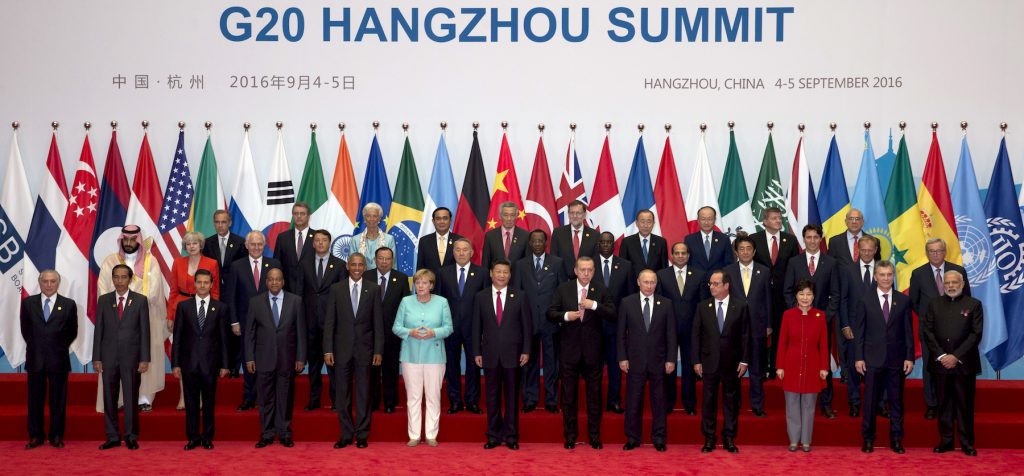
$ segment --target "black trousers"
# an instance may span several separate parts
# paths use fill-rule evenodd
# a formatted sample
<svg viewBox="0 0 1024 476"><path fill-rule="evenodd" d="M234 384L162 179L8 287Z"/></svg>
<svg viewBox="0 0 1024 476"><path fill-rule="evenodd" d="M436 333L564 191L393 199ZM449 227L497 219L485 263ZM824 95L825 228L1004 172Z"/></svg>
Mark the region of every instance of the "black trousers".
<svg viewBox="0 0 1024 476"><path fill-rule="evenodd" d="M182 380L184 393L186 432L188 441L196 441L201 440L212 441L214 434L214 421L217 383L218 375L215 370L212 374L205 374L201 372L182 373Z"/></svg>
<svg viewBox="0 0 1024 476"><path fill-rule="evenodd" d="M489 441L513 443L518 443L519 438L518 425L518 397L520 390L521 369L517 367L503 367L499 364L496 368L484 368L487 415L487 428L486 435Z"/></svg>
<svg viewBox="0 0 1024 476"><path fill-rule="evenodd" d="M336 374L335 381L337 386L336 393L336 405L341 431L341 438L350 440L354 438L360 440L367 439L370 431L371 420L370 393L370 381L371 365L358 363L353 358L346 362L336 362L334 368ZM353 385L355 390L355 401L353 405ZM352 410L355 406L355 420L353 420Z"/></svg>
<svg viewBox="0 0 1024 476"><path fill-rule="evenodd" d="M382 400L385 407L398 407L398 381L400 362L401 340L389 331L385 337L384 351L382 355L382 362L380 366L371 367L370 406L373 411L379 410Z"/></svg>
<svg viewBox="0 0 1024 476"><path fill-rule="evenodd" d="M230 365L237 370L239 363L241 364L243 379L243 386L242 401L251 403L257 401L257 379L255 374L249 372L245 363L252 359L247 359L245 355L244 346L240 344L245 336L245 330L246 326L244 320L240 318L240 324L242 331L242 336L234 336L233 331L228 338L229 356L235 356L235 362ZM231 353L232 346L236 346L238 352Z"/></svg>
<svg viewBox="0 0 1024 476"><path fill-rule="evenodd" d="M754 335L752 340L751 355L751 360L748 371L750 388L749 393L750 404L752 409L763 410L765 396L764 392L765 362L767 355L766 345L769 338L765 335Z"/></svg>
<svg viewBox="0 0 1024 476"><path fill-rule="evenodd" d="M592 440L599 440L602 414L601 381L603 372L601 362L587 363L583 360L573 363L561 361L561 374L562 390L561 399L564 435L566 440L576 440L579 434L578 425L579 379L583 378L585 383L587 416L587 435Z"/></svg>
<svg viewBox="0 0 1024 476"><path fill-rule="evenodd" d="M666 408L674 408L677 394L677 379L679 383L679 392L681 403L685 409L696 409L696 388L697 376L693 369L691 350L691 331L687 330L677 334L677 350L669 349L669 355L673 356L678 353L679 363L677 367L677 372L665 375L665 400ZM690 325L684 325L684 329L690 329Z"/></svg>
<svg viewBox="0 0 1024 476"><path fill-rule="evenodd" d="M617 330L614 324L610 324L606 322L604 325L604 332L603 337L605 366L607 370L607 378L608 382L607 395L607 405L622 405L622 373L618 361L616 335L617 337Z"/></svg>
<svg viewBox="0 0 1024 476"><path fill-rule="evenodd" d="M937 394L936 374L931 371L929 363L934 361L938 356L932 355L926 341L924 334L923 325L919 332L919 341L921 345L921 354L923 390L923 395L926 406L930 408L936 408L939 404L939 400Z"/></svg>
<svg viewBox="0 0 1024 476"><path fill-rule="evenodd" d="M540 391L541 371L543 371L544 405L557 405L558 401L559 353L558 349L559 343L557 332L548 332L543 330L533 335L531 346L531 358L523 368L522 395L523 404L538 404L540 400Z"/></svg>
<svg viewBox="0 0 1024 476"><path fill-rule="evenodd" d="M309 403L319 405L321 401L324 362L323 341L323 329L317 326L309 327L308 334L308 349L307 353L308 375L310 392L309 397ZM333 404L335 400L335 376L333 371L328 367L328 391L331 403Z"/></svg>
<svg viewBox="0 0 1024 476"><path fill-rule="evenodd" d="M954 421L961 446L974 446L974 410L976 387L976 376L972 374L968 375L933 373L939 407L938 422L941 445L953 445Z"/></svg>
<svg viewBox="0 0 1024 476"><path fill-rule="evenodd" d="M272 439L275 435L280 439L292 437L292 430L291 426L294 401L294 389L295 375L294 368L265 371L257 371L256 376L258 387L257 397L258 395L262 439Z"/></svg>
<svg viewBox="0 0 1024 476"><path fill-rule="evenodd" d="M46 433L44 425L44 407L48 399L50 411L50 441L58 438L63 439L65 429L68 371L40 371L27 373L28 404L27 425L30 438L42 440L46 438ZM46 391L49 384L49 392Z"/></svg>
<svg viewBox="0 0 1024 476"><path fill-rule="evenodd" d="M855 368L855 359L853 353L854 340L839 335L837 337L840 341L845 349L844 357L846 361L847 390L849 406L851 408L859 408L861 403L861 392L860 388L863 377Z"/></svg>
<svg viewBox="0 0 1024 476"><path fill-rule="evenodd" d="M105 426L108 441L117 441L122 439L118 424L118 399L123 390L124 414L124 439L137 439L139 432L139 409L138 398L141 381L141 376L138 372L138 363L127 363L123 366L115 361L103 363L102 373Z"/></svg>
<svg viewBox="0 0 1024 476"><path fill-rule="evenodd" d="M445 339L446 359L446 367L445 376L449 401L452 406L461 404L472 405L479 405L481 393L480 374L480 368L476 365L469 346L472 341L472 334L468 318L465 322L457 323L452 334ZM465 365L464 392L463 389L462 368L463 356L465 356Z"/></svg>
<svg viewBox="0 0 1024 476"><path fill-rule="evenodd" d="M703 394L701 427L703 435L707 438L716 438L718 396L721 391L723 421L722 436L728 438L736 438L738 430L738 417L741 398L740 378L734 368L720 368L718 373L703 373Z"/></svg>
<svg viewBox="0 0 1024 476"><path fill-rule="evenodd" d="M642 442L643 402L645 385L648 386L652 418L651 436L653 444L665 444L667 438L666 434L667 420L667 405L664 399L665 393L664 384L666 379L666 375L663 369L650 370L632 367L626 374L626 401L624 431L629 443L638 443Z"/></svg>
<svg viewBox="0 0 1024 476"><path fill-rule="evenodd" d="M863 438L867 440L874 440L876 433L876 416L882 400L884 393L889 406L890 422L890 438L894 440L902 440L904 433L903 393L905 378L902 368L885 368L867 367L864 377L865 385L865 395L863 412L862 433Z"/></svg>
<svg viewBox="0 0 1024 476"><path fill-rule="evenodd" d="M830 365L826 378L826 386L820 391L818 400L819 406L823 409L831 409L833 397L833 381L831 367ZM827 319L827 342L829 354L829 360L831 363L831 350L835 342L837 329L835 327L837 324L837 319L829 315Z"/></svg>

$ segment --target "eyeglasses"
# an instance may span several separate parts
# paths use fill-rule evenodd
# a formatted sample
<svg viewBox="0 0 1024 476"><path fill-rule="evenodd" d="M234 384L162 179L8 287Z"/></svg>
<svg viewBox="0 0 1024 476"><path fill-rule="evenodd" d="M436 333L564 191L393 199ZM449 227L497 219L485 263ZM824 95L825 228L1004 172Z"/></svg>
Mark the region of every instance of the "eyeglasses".
<svg viewBox="0 0 1024 476"><path fill-rule="evenodd" d="M935 255L943 253L947 252L946 251L945 249L933 249L931 250L926 250L927 255L928 254Z"/></svg>
<svg viewBox="0 0 1024 476"><path fill-rule="evenodd" d="M709 287L717 286L721 286L725 284L722 282L710 282L708 283Z"/></svg>

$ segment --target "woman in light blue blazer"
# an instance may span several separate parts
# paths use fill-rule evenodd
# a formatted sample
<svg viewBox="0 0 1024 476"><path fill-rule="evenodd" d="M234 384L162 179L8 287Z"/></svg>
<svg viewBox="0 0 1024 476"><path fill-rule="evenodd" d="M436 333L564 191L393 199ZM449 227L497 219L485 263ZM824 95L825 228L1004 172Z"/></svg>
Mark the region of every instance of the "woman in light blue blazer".
<svg viewBox="0 0 1024 476"><path fill-rule="evenodd" d="M400 357L402 373L406 388L407 400L409 447L419 445L422 425L422 401L426 395L426 438L429 446L437 446L440 412L440 394L446 366L445 338L453 332L453 324L450 309L446 299L431 293L436 281L435 273L423 268L413 275L415 294L402 299L392 330L402 341Z"/></svg>

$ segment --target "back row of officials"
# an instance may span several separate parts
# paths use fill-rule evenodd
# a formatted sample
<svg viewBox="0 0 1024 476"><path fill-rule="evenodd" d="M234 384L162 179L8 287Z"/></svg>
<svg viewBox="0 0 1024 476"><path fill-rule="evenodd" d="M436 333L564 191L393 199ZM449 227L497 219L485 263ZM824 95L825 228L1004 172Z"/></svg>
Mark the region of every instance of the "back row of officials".
<svg viewBox="0 0 1024 476"><path fill-rule="evenodd" d="M487 449L501 444L518 449L518 402L525 413L544 406L545 411L563 413L565 448L576 447L578 378L586 380L587 436L592 447L600 448L601 382L606 365L609 377L606 410L626 414L627 450L640 446L644 385L649 387L652 420L651 440L663 452L666 444L666 414L674 409L678 392L685 414L696 415L696 379L703 379L702 431L706 439L703 452L717 446L716 409L720 389L723 403L722 447L736 453L741 378L750 369L750 403L755 417L765 417L763 380L783 377L792 451L795 448L789 393L821 395L816 399L824 418L837 418L832 408L832 372L827 368L833 338L839 341L852 418L861 414L860 381L865 380L863 451L872 451L877 411L891 416L891 449L902 453L902 381L913 368L914 337L910 311L926 316L920 332L924 351L926 418L940 412L940 446L943 451L953 448L953 419L958 427L963 452L973 453L973 379L980 370L981 304L970 298L963 268L945 261L945 243L931 239L927 245L929 263L914 271L909 296L892 291L892 266L877 260L879 241L862 231L863 217L856 208L846 216L848 231L829 240L827 254L822 252L822 228L808 224L802 231L806 248L783 229L780 209L766 209L761 232L731 238L715 229L714 208L703 207L698 214L700 230L671 246L654 233L654 213L642 210L635 219L639 232L623 239L616 257L614 236L586 226L586 204L573 201L568 223L549 236L514 226L520 212L513 202L501 204L501 225L485 234L482 261L487 268L472 264L473 244L451 232L451 210L440 208L432 213L436 232L419 240L416 275L423 278L426 298L410 295L409 277L394 268L394 240L375 225L380 222L380 206L370 204L364 209L368 230L353 237L348 261L330 254L331 234L308 227L309 207L299 202L293 208L294 227L278 235L274 258L264 258L262 233L252 231L245 239L230 233L230 214L215 212L217 235L204 240L201 253L216 263L212 270L187 269L195 282L174 307L172 369L184 381L187 450L201 445L212 449L215 379L236 374L240 363L246 380L239 412L254 408L259 399L262 432L257 448L271 444L276 436L284 446L292 446L291 421L294 379L309 364L309 412L321 406L322 366L327 363L331 406L340 415L341 437L334 446L367 446L372 411L382 403L387 414L397 407L399 363L408 364L402 340L417 339L433 342L442 367L417 383L427 390L427 440L437 444L430 391L445 377L450 413L481 413L479 371L485 375L488 414ZM137 448L138 377L151 358L146 297L127 288L133 279L133 267L121 264L111 270L114 292L99 297L93 362L106 389L105 408L108 440L101 448L119 446L123 436L129 447ZM26 299L22 309L22 330L29 345L29 448L46 440L42 422L45 380L52 386L50 444L62 445L63 415L68 370L67 348L76 334L76 303L56 294L57 273L39 275L42 293ZM783 315L787 309L822 317L825 339L813 357L790 363ZM395 321L404 302L429 302L429 293L442 297L451 329L412 326L402 332ZM929 305L934 299L967 300L973 307L954 317L945 317L947 307ZM943 281L947 272L959 273L965 296L948 296ZM820 382L798 389L793 366L808 366ZM124 392L125 433L117 428L118 384ZM414 429L410 410L410 440L419 441L419 415ZM810 289L811 301L803 306L797 292ZM809 452L810 431L796 434ZM626 373L626 406L621 399L621 374ZM969 326L947 325L944 320L958 317ZM810 404L810 419L814 414L814 400Z"/></svg>

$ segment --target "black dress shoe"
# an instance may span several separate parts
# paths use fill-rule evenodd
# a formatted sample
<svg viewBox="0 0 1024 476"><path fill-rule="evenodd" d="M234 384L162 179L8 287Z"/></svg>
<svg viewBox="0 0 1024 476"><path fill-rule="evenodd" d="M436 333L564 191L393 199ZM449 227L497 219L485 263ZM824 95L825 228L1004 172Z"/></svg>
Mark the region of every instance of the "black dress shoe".
<svg viewBox="0 0 1024 476"><path fill-rule="evenodd" d="M925 412L924 417L926 420L934 420L936 417L937 413L937 409L934 407L928 407Z"/></svg>
<svg viewBox="0 0 1024 476"><path fill-rule="evenodd" d="M183 449L186 451L190 451L195 449L196 448L200 445L200 441L190 441L185 444Z"/></svg>
<svg viewBox="0 0 1024 476"><path fill-rule="evenodd" d="M304 407L304 411L313 411L320 408L321 406L319 402L310 402Z"/></svg>
<svg viewBox="0 0 1024 476"><path fill-rule="evenodd" d="M570 450L575 448L576 443L575 440L569 439L565 441L563 447Z"/></svg>
<svg viewBox="0 0 1024 476"><path fill-rule="evenodd" d="M40 446L44 444L44 439L40 438L31 438L27 444L26 443L25 449L33 449Z"/></svg>
<svg viewBox="0 0 1024 476"><path fill-rule="evenodd" d="M393 414L395 411L395 407L393 406L385 406L383 411L387 414Z"/></svg>
<svg viewBox="0 0 1024 476"><path fill-rule="evenodd" d="M204 449L209 450L213 450L214 446L211 440L202 440L201 444Z"/></svg>
<svg viewBox="0 0 1024 476"><path fill-rule="evenodd" d="M523 413L529 413L537 409L537 404L535 403L528 403L530 404L525 404L522 409Z"/></svg>
<svg viewBox="0 0 1024 476"><path fill-rule="evenodd" d="M237 411L241 412L250 410L254 408L255 408L255 403L250 401L244 401L237 407Z"/></svg>
<svg viewBox="0 0 1024 476"><path fill-rule="evenodd" d="M332 412L337 411L337 409L336 404L332 402L331 406L330 404L330 409Z"/></svg>
<svg viewBox="0 0 1024 476"><path fill-rule="evenodd" d="M900 440L893 440L890 446L893 452L899 454L904 454L905 450Z"/></svg>
<svg viewBox="0 0 1024 476"><path fill-rule="evenodd" d="M705 442L701 449L701 453L708 453L712 452L715 448L716 442L714 438L706 438Z"/></svg>
<svg viewBox="0 0 1024 476"><path fill-rule="evenodd" d="M888 409L886 406L881 406L877 411L877 416L888 419L890 416Z"/></svg>
<svg viewBox="0 0 1024 476"><path fill-rule="evenodd" d="M625 451L630 451L635 449L639 447L641 443L635 442L627 442L623 447L624 452Z"/></svg>
<svg viewBox="0 0 1024 476"><path fill-rule="evenodd" d="M601 441L599 439L593 438L589 442L592 449L598 450L603 449L603 445Z"/></svg>
<svg viewBox="0 0 1024 476"><path fill-rule="evenodd" d="M508 449L513 450L519 450L519 446L518 442L514 442L510 441L511 442L506 442L505 445Z"/></svg>
<svg viewBox="0 0 1024 476"><path fill-rule="evenodd" d="M696 415L696 410L693 408L684 407L683 412L687 415L691 416Z"/></svg>
<svg viewBox="0 0 1024 476"><path fill-rule="evenodd" d="M851 407L849 411L849 416L855 418L859 416L860 412L858 407Z"/></svg>
<svg viewBox="0 0 1024 476"><path fill-rule="evenodd" d="M821 411L822 416L827 419L836 419L837 417L836 413L832 408L828 407L823 407Z"/></svg>
<svg viewBox="0 0 1024 476"><path fill-rule="evenodd" d="M618 414L622 414L624 413L624 409L618 404L611 404L613 405L609 405L606 407L606 411Z"/></svg>
<svg viewBox="0 0 1024 476"><path fill-rule="evenodd" d="M455 404L451 405L447 411L447 414L455 414L461 412L464 408L462 404L461 403L459 404Z"/></svg>
<svg viewBox="0 0 1024 476"><path fill-rule="evenodd" d="M675 408L671 406L667 408L666 409L665 414L668 415L669 415L673 412Z"/></svg>
<svg viewBox="0 0 1024 476"><path fill-rule="evenodd" d="M474 414L481 414L482 410L480 409L479 405L475 404L471 404L466 407L468 411Z"/></svg>
<svg viewBox="0 0 1024 476"><path fill-rule="evenodd" d="M755 417L762 418L763 418L767 416L766 412L762 409L756 409L756 408L752 410L752 411Z"/></svg>
<svg viewBox="0 0 1024 476"><path fill-rule="evenodd" d="M108 440L99 446L100 451L101 450L105 450L121 446L121 444L120 440Z"/></svg>
<svg viewBox="0 0 1024 476"><path fill-rule="evenodd" d="M229 372L229 378L239 378L239 371L236 369L234 369Z"/></svg>
<svg viewBox="0 0 1024 476"><path fill-rule="evenodd" d="M268 438L266 439L261 438L255 445L256 448L263 448L273 444L273 439Z"/></svg>
<svg viewBox="0 0 1024 476"><path fill-rule="evenodd" d="M963 445L962 447L962 451L965 455L975 457L973 456L977 456L977 452L976 449L969 445Z"/></svg>
<svg viewBox="0 0 1024 476"><path fill-rule="evenodd" d="M484 445L484 450L489 450L495 448L501 444L496 441L492 440L488 440Z"/></svg>
<svg viewBox="0 0 1024 476"><path fill-rule="evenodd" d="M361 449L363 448L367 448L368 446L368 441L365 439L357 439L356 443L356 447Z"/></svg>
<svg viewBox="0 0 1024 476"><path fill-rule="evenodd" d="M294 447L294 442L292 438L288 437L284 438L281 438L280 441L281 445L288 448Z"/></svg>
<svg viewBox="0 0 1024 476"><path fill-rule="evenodd" d="M943 453L951 451L955 448L954 447L952 443L948 444L940 444L940 445L933 448L933 453Z"/></svg>
<svg viewBox="0 0 1024 476"><path fill-rule="evenodd" d="M848 378L844 376L840 378L840 384L842 384L844 385L848 383Z"/></svg>
<svg viewBox="0 0 1024 476"><path fill-rule="evenodd" d="M738 446L737 448L732 439L733 438L723 438L723 448L730 453L738 453L739 451Z"/></svg>
<svg viewBox="0 0 1024 476"><path fill-rule="evenodd" d="M127 439L126 442L126 447L130 450L135 450L139 449L139 445L137 439Z"/></svg>
<svg viewBox="0 0 1024 476"><path fill-rule="evenodd" d="M64 442L62 438L58 437L51 440L50 441L50 445L55 448L64 448Z"/></svg>
<svg viewBox="0 0 1024 476"><path fill-rule="evenodd" d="M556 414L559 413L559 409L557 405L555 404L546 404L544 408L547 412Z"/></svg>
<svg viewBox="0 0 1024 476"><path fill-rule="evenodd" d="M873 440L864 440L863 444L862 445L861 451L865 453L872 453L873 451Z"/></svg>
<svg viewBox="0 0 1024 476"><path fill-rule="evenodd" d="M665 452L667 449L666 444L662 443L658 443L653 445L657 452Z"/></svg>
<svg viewBox="0 0 1024 476"><path fill-rule="evenodd" d="M332 446L336 449L341 449L351 445L352 441L351 439L340 439Z"/></svg>

